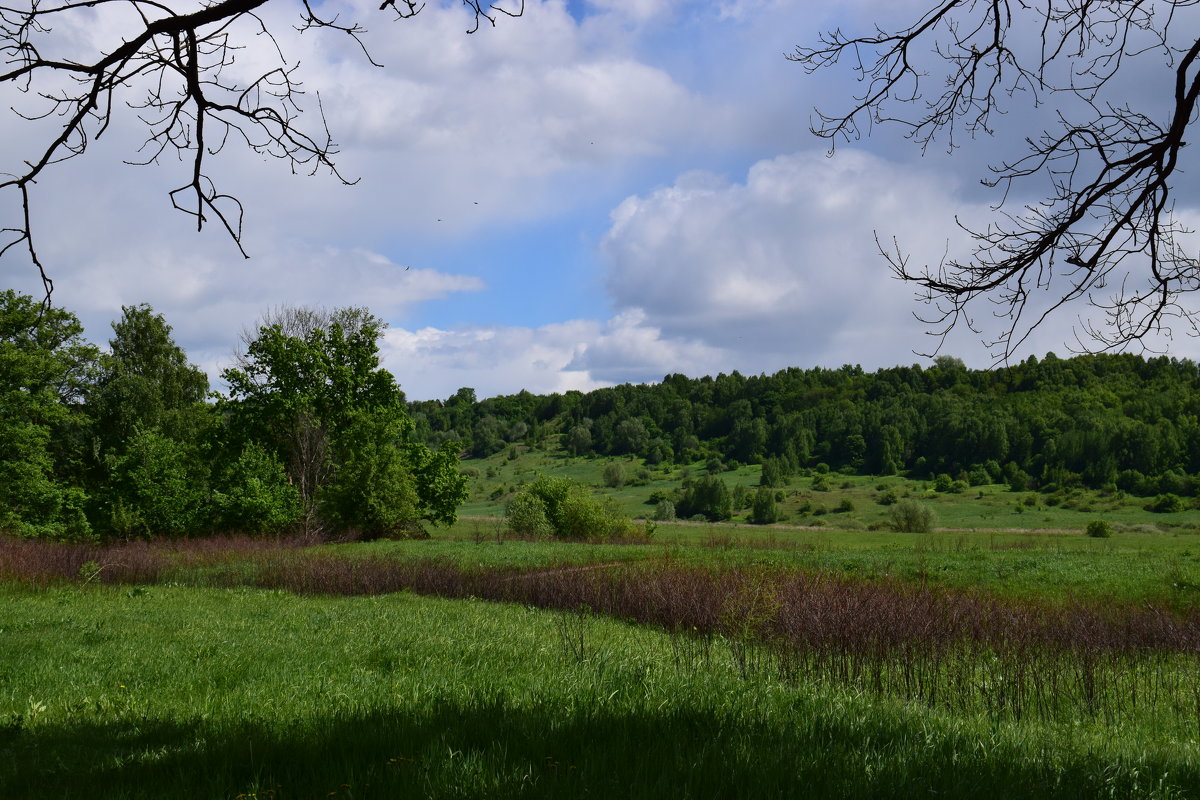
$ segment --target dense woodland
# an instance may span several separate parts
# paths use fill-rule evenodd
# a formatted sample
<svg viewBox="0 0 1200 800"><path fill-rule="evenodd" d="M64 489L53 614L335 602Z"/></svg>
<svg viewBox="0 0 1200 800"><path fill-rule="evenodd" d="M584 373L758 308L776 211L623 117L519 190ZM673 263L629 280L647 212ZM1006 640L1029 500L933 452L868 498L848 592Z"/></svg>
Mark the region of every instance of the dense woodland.
<svg viewBox="0 0 1200 800"><path fill-rule="evenodd" d="M961 481L971 484L1006 482L1015 490L1111 486L1136 495L1196 496L1200 480L1200 373L1191 361L1120 354L1057 358L1052 354L995 370L971 371L955 358L868 373L858 367L789 369L770 375L666 376L661 383L538 396L526 392L480 400L466 387L444 401L407 402L394 377L378 366L377 341L385 326L364 309L274 311L245 336L237 362L222 373L226 393L210 392L207 378L175 343L168 322L146 305L125 307L104 350L84 340L75 316L7 290L0 294L0 530L27 536L62 538L188 536L220 531L263 533L295 529L371 536L420 531L422 522L451 522L467 491L459 456L486 456L517 444L580 456L640 458L651 464L704 462L712 474L740 464L762 464L762 484L777 487L798 472L835 470Z"/></svg>
<svg viewBox="0 0 1200 800"><path fill-rule="evenodd" d="M207 375L187 361L165 320L146 305L125 307L105 352L83 340L81 323L67 310L43 307L29 297L0 291L0 531L33 537L68 539L187 536L226 531L262 533L299 529L321 534L372 536L417 530L422 521L451 522L466 493L466 479L459 474L457 447L432 451L411 437L413 426L392 375L378 367L377 342L383 324L363 309L312 310L288 309L272 312L255 331L247 333L237 363L222 373L229 392L210 395Z"/></svg>
<svg viewBox="0 0 1200 800"><path fill-rule="evenodd" d="M1126 354L1089 355L1063 359L1051 354L1004 368L971 371L953 357L942 357L927 369L917 365L866 372L858 366L784 370L772 375L744 376L736 372L694 379L675 373L657 383L542 396L523 393L477 401L469 388L444 401L409 404L420 437L432 443L447 440L463 441L473 456L485 456L518 441L538 447L556 433L565 449L576 455L637 456L651 463L708 461L712 466L762 462L767 485L796 471L825 464L831 469L873 474L907 473L921 478L945 474L974 484L1006 481L1019 490L1081 484L1100 489L1110 483L1133 494L1195 495L1200 462L1200 373L1191 361Z"/></svg>

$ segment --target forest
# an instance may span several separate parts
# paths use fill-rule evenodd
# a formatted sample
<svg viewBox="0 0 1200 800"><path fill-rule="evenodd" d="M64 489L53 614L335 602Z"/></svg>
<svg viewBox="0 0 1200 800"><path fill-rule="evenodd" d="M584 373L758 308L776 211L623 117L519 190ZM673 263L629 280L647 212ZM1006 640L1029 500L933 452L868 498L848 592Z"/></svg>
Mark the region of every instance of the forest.
<svg viewBox="0 0 1200 800"><path fill-rule="evenodd" d="M772 375L744 376L737 372L695 379L674 373L657 383L540 396L524 393L476 401L473 390L463 389L445 401L410 403L418 437L430 442L462 441L473 456L486 456L518 441L537 446L554 433L571 454L640 457L648 463L706 461L713 471L754 463L763 464L765 486L819 465L851 473L933 478L943 474L973 485L1006 482L1015 490L1112 486L1140 496L1168 493L1194 497L1200 462L1200 374L1192 361L1127 354L1080 355L1066 360L1051 354L992 370L970 370L957 358L941 356L930 366L901 366L868 373L859 367L786 369Z"/></svg>
<svg viewBox="0 0 1200 800"><path fill-rule="evenodd" d="M1200 470L1200 375L1192 361L1125 354L1030 358L1012 366L974 371L954 357L871 372L856 366L783 370L772 375L665 376L662 382L538 396L528 392L479 400L469 387L442 401L408 402L395 377L379 366L378 341L385 325L365 309L279 309L243 336L243 350L221 376L227 390L211 393L207 377L174 341L169 323L147 305L125 306L105 349L86 341L76 316L7 290L0 299L0 527L20 536L55 539L117 539L194 536L217 532L266 533L296 530L335 536L422 535L425 523L452 523L469 489L462 459L489 456L515 444L587 457L624 457L650 464L703 464L711 475L745 465L761 465L761 485L780 486L794 475L814 470L963 482L967 485L1006 483L1015 491L1052 491L1076 485L1146 496L1196 497Z"/></svg>
<svg viewBox="0 0 1200 800"><path fill-rule="evenodd" d="M378 365L377 342L384 325L364 309L282 309L267 315L257 330L247 333L235 364L221 373L228 393L210 393L207 375L188 361L164 318L145 305L124 307L105 352L84 340L82 327L75 315L8 290L0 293L0 530L26 537L72 540L178 537L233 531L252 534L295 530L324 535L351 533L367 538L417 529L422 521L452 522L465 493L466 479L458 473L458 450L448 445L434 452L411 438L412 426L394 378Z"/></svg>

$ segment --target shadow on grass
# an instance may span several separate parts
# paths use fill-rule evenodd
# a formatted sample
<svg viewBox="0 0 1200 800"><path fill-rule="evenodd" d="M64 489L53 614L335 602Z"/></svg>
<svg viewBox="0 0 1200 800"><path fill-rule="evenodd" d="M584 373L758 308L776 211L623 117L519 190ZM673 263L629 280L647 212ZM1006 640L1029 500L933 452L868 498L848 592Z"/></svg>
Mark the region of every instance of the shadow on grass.
<svg viewBox="0 0 1200 800"><path fill-rule="evenodd" d="M726 713L673 708L658 712L609 714L597 709L514 710L501 700L471 705L440 703L409 717L402 713L256 723L198 720L190 724L147 719L102 725L48 725L0 730L0 798L192 798L611 797L615 798L918 797L1100 797L1196 796L1200 783L1197 767L1144 761L1123 765L1080 755L1048 764L1038 750L980 744L978 735L943 733L895 718L888 721L839 720L817 712L793 715L800 725L754 723Z"/></svg>

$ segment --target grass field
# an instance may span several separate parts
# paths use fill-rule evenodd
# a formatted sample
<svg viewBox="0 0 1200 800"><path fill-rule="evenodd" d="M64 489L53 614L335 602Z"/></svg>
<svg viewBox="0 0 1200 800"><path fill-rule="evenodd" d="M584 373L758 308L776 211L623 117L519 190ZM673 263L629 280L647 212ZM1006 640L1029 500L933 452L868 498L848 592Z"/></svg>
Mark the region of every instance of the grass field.
<svg viewBox="0 0 1200 800"><path fill-rule="evenodd" d="M716 645L704 661L681 664L678 649L664 633L610 620L466 600L450 601L398 594L376 597L303 597L281 592L158 586L145 589L67 586L38 591L10 588L1 595L5 647L0 652L0 797L82 797L775 797L1054 796L1077 797L1193 797L1200 783L1195 741L1161 733L1144 718L1115 727L1088 718L1057 725L1007 722L946 712L738 670L733 651ZM576 650L568 638L581 630L585 647ZM563 620L580 627L564 636Z"/></svg>
<svg viewBox="0 0 1200 800"><path fill-rule="evenodd" d="M705 797L1200 797L1200 541L1196 512L1151 515L1135 499L1066 494L1049 507L994 485L941 496L916 482L831 475L829 492L789 486L789 519L779 525L659 524L648 538L625 544L515 540L495 518L507 489L558 463L578 480L599 484L602 464L524 453L493 457L478 472L468 518L426 540L319 545L239 539L81 548L0 539L0 798ZM944 529L927 535L867 529L887 512L873 500L882 483L936 506ZM683 480L676 467L643 485L606 490L625 507L642 512L649 492ZM794 509L817 493L856 508L848 514L800 515ZM1094 540L1081 532L1102 502L1116 535ZM758 474L745 468L724 476L752 485Z"/></svg>
<svg viewBox="0 0 1200 800"><path fill-rule="evenodd" d="M813 490L813 477L793 477L784 491L782 525L796 527L824 527L847 530L864 530L886 524L889 508L877 502L888 489L901 498L912 498L929 505L936 511L939 527L955 530L1083 530L1090 521L1103 518L1119 527L1139 531L1185 531L1200 534L1200 508L1165 514L1148 513L1144 508L1150 499L1084 489L1069 489L1047 496L1034 491L1012 492L1003 483L971 487L959 492L934 492L928 482L898 477L875 477L832 473L822 476L828 490ZM597 494L613 498L625 512L636 518L651 514L654 507L646 503L652 492L677 489L686 477L697 478L707 474L704 463L648 467L638 459L616 459L623 467L628 483L617 489L606 487L602 472L607 460L569 456L559 451L530 451L514 445L515 459L505 451L485 459L474 459L463 462L471 479L471 496L460 512L467 516L502 516L507 498L523 484L534 480L539 473L571 478L591 487ZM749 465L719 474L732 489L738 485L753 489L759 484L760 466ZM746 522L748 507L735 512L734 521ZM848 500L854 510L839 513L835 509Z"/></svg>

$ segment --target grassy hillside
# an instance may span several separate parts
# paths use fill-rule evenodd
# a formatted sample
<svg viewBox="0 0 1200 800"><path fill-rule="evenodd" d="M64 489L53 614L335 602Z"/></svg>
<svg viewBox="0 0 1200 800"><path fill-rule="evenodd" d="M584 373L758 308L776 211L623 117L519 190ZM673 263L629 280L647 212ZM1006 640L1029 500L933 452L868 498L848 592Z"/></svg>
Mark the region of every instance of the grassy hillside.
<svg viewBox="0 0 1200 800"><path fill-rule="evenodd" d="M936 513L939 527L956 530L1083 530L1091 520L1104 519L1127 531L1200 531L1200 509L1190 508L1174 513L1150 513L1145 508L1151 500L1120 492L1072 488L1048 494L1031 491L1013 493L1005 483L965 487L956 492L936 492L931 481L830 473L819 476L828 489L817 490L812 487L817 474L791 478L783 491L781 526L824 527L848 530L865 530L885 526L890 508L879 503L886 493L927 503ZM470 496L459 512L466 516L503 516L505 503L519 487L534 480L539 473L569 478L589 486L598 494L612 498L634 519L652 514L651 494L678 489L684 480L708 474L705 463L651 466L636 458L605 459L568 456L555 446L541 451L515 445L488 458L464 460L464 471L471 477ZM718 474L732 488L757 489L761 471L758 465L748 465ZM608 488L603 475L607 463L620 463L627 480L621 488ZM735 511L733 522L747 522L748 506ZM845 512L836 511L848 501L853 510Z"/></svg>

